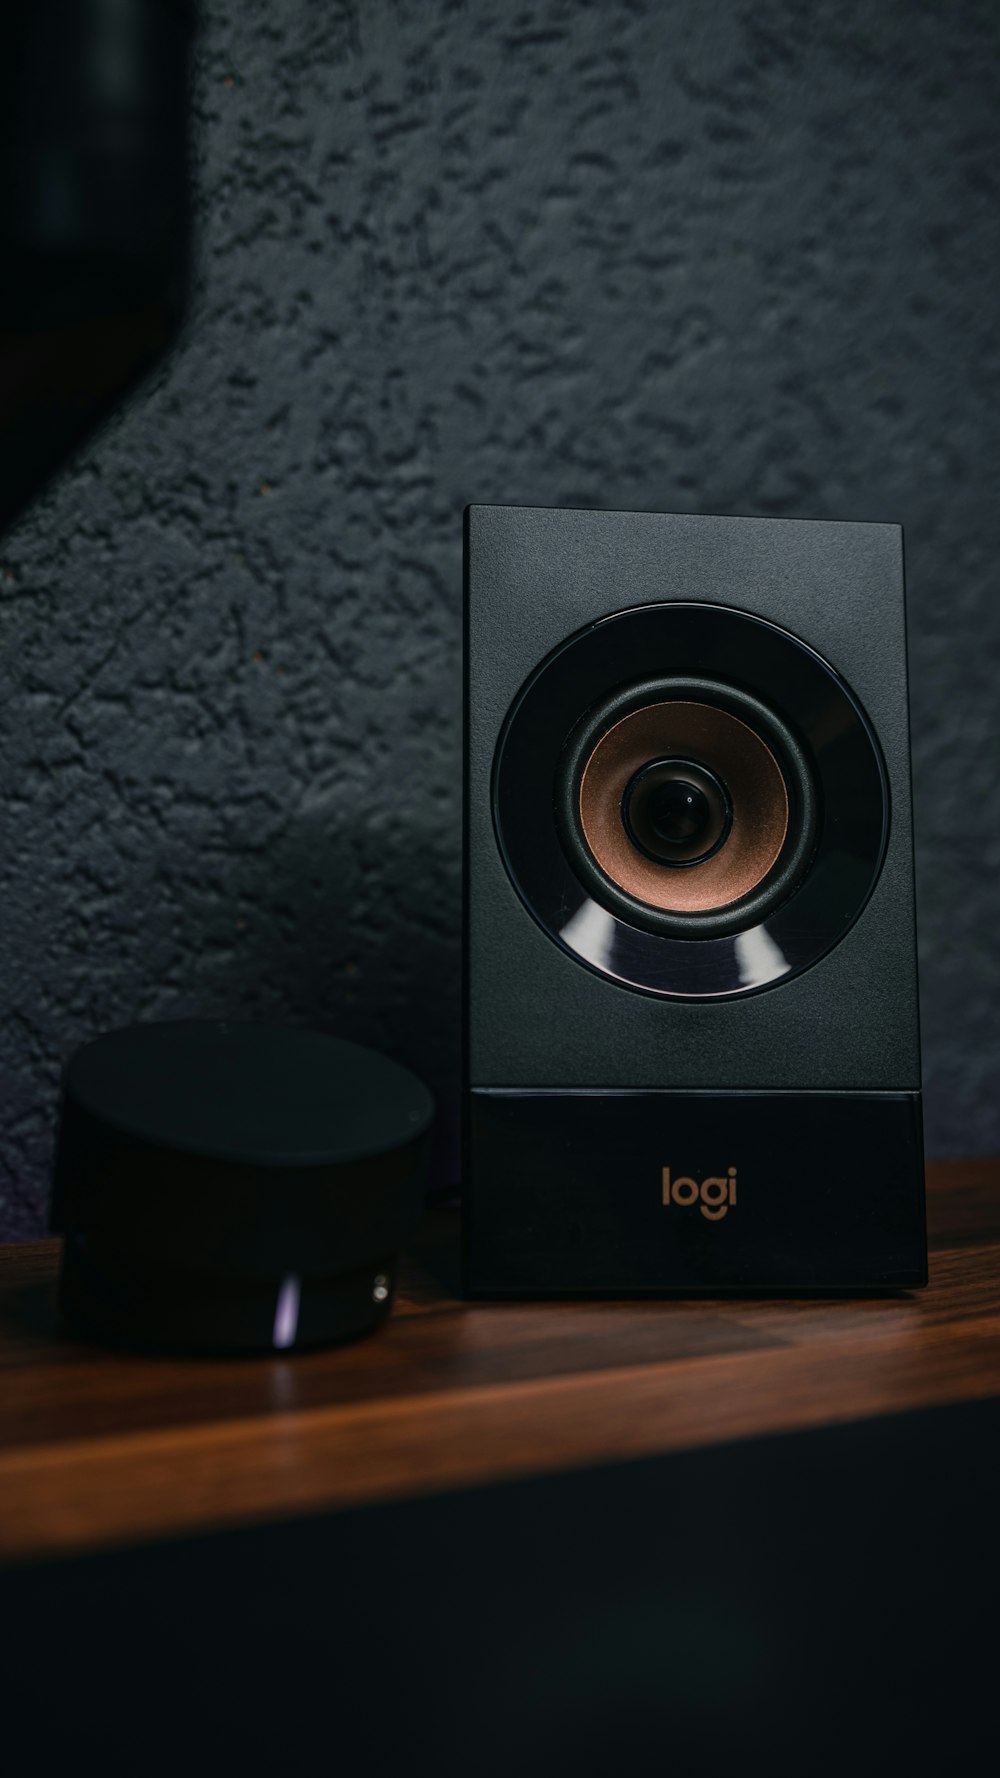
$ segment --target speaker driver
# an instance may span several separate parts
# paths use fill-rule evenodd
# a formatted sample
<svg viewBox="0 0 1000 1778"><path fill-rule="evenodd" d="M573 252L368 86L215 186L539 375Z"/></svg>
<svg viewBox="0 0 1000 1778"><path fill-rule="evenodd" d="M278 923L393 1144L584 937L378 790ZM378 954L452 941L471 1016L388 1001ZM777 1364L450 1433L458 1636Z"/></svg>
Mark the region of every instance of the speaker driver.
<svg viewBox="0 0 1000 1778"><path fill-rule="evenodd" d="M814 774L801 743L772 707L742 688L722 679L678 678L643 681L615 689L578 721L565 747L557 773L556 802L561 843L576 875L603 905L651 931L686 939L740 932L758 923L787 896L807 865L814 846L818 810ZM685 841L678 829L672 843L652 828L653 799L683 798L688 786L688 824L696 828ZM683 824L683 803L678 801L673 819Z"/></svg>
<svg viewBox="0 0 1000 1778"><path fill-rule="evenodd" d="M679 700L644 707L621 719L598 740L583 769L579 795L579 819L586 842L600 868L624 892L656 908L681 913L694 913L726 907L756 888L777 863L788 829L789 799L782 772L766 743L749 727L724 709Z"/></svg>
<svg viewBox="0 0 1000 1778"><path fill-rule="evenodd" d="M543 930L582 964L642 993L708 999L757 991L811 966L842 938L862 911L882 868L889 818L888 788L878 745L864 711L837 673L797 636L734 608L678 601L620 610L576 633L546 658L520 689L500 733L494 761L493 810L497 840L513 885ZM669 663L669 673L650 679L650 663Z"/></svg>

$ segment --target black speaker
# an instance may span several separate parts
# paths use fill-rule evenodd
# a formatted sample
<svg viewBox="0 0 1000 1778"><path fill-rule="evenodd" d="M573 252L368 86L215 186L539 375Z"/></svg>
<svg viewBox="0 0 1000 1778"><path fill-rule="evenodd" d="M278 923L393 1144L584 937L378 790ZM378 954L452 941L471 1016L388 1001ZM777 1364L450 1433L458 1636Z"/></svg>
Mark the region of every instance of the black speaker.
<svg viewBox="0 0 1000 1778"><path fill-rule="evenodd" d="M465 1281L471 1295L905 1289L926 1282L902 537L896 525L476 506L466 512L466 834Z"/></svg>

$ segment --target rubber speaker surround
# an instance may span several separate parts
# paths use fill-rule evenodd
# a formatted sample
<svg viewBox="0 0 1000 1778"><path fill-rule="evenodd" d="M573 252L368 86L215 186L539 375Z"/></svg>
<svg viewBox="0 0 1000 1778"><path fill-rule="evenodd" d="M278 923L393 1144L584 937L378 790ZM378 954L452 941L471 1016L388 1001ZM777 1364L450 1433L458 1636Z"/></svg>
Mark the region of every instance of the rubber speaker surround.
<svg viewBox="0 0 1000 1778"><path fill-rule="evenodd" d="M543 931L575 960L624 987L666 997L707 999L759 992L812 966L846 934L868 901L883 862L890 814L888 783L877 740L863 709L842 679L808 644L777 626L729 606L678 601L620 610L573 634L539 665L513 700L495 750L492 787L494 827L500 852L517 894ZM656 909L626 894L599 868L579 829L579 784L589 751L613 714L640 708L654 685L704 689L757 727L778 759L790 795L789 835L772 872L740 903L691 917Z"/></svg>

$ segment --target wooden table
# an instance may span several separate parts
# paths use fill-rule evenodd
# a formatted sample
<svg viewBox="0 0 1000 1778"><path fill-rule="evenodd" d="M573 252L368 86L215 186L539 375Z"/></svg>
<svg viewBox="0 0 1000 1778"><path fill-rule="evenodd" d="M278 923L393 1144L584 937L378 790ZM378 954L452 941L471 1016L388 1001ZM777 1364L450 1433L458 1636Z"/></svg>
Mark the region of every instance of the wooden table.
<svg viewBox="0 0 1000 1778"><path fill-rule="evenodd" d="M781 1432L841 1424L1000 1394L1000 1161L970 1161L933 1165L928 1174L932 1280L926 1292L890 1298L518 1304L465 1304L454 1295L458 1217L440 1211L429 1222L405 1270L394 1314L381 1332L352 1346L266 1359L182 1359L112 1353L61 1337L53 1303L60 1244L51 1241L0 1248L0 1553L14 1561L179 1536L184 1534L699 1448Z"/></svg>
<svg viewBox="0 0 1000 1778"><path fill-rule="evenodd" d="M60 1337L53 1304L57 1244L6 1249L0 1265L0 1534L6 1559L0 1616L3 1751L9 1770L173 1778L179 1773L407 1772L409 1778L611 1778L634 1771L731 1778L734 1772L973 1772L994 1765L1000 1541L995 1502L1000 1455L1000 1162L960 1162L930 1169L931 1286L921 1295L847 1300L464 1304L455 1297L456 1217L429 1217L388 1325L352 1347L266 1360L180 1360L104 1352Z"/></svg>

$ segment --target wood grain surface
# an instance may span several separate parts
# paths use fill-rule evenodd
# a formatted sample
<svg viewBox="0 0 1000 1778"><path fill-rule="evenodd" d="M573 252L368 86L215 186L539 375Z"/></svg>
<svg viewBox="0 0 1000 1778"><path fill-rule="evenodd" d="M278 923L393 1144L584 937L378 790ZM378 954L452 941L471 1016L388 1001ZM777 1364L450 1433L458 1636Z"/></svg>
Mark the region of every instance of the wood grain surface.
<svg viewBox="0 0 1000 1778"><path fill-rule="evenodd" d="M0 1553L9 1560L166 1537L195 1530L590 1465L1000 1394L1000 1160L939 1163L928 1174L932 1282L924 1293L883 1298L470 1304L456 1297L458 1215L442 1211L429 1219L405 1270L393 1317L379 1333L357 1344L306 1354L248 1359L185 1359L113 1352L68 1339L59 1330L54 1298L59 1242L0 1247Z"/></svg>

